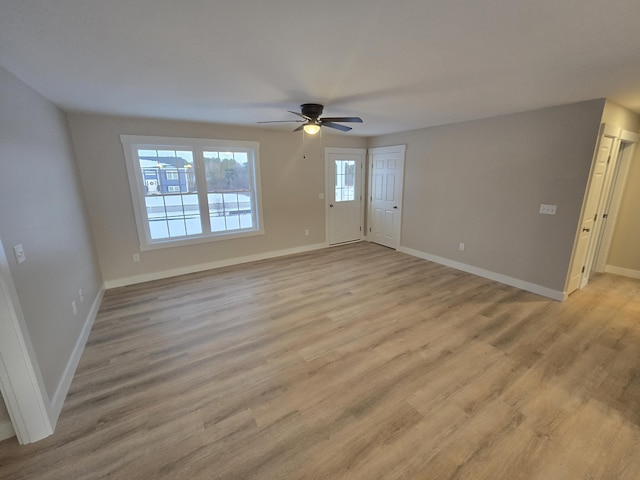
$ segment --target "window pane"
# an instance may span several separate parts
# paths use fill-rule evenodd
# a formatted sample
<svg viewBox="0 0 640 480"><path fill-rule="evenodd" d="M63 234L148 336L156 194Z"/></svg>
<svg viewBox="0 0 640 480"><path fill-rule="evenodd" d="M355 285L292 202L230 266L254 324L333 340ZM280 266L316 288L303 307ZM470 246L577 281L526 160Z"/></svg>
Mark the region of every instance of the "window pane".
<svg viewBox="0 0 640 480"><path fill-rule="evenodd" d="M236 230L240 228L239 219L238 214L232 211L226 216L226 220L227 230Z"/></svg>
<svg viewBox="0 0 640 480"><path fill-rule="evenodd" d="M246 193L238 194L239 219L240 219L240 228L253 228L253 217L251 213L252 203L251 198L252 200L251 192Z"/></svg>
<svg viewBox="0 0 640 480"><path fill-rule="evenodd" d="M199 234L203 233L197 194L193 194L189 195L182 195L185 214L185 219L187 234Z"/></svg>
<svg viewBox="0 0 640 480"><path fill-rule="evenodd" d="M205 167L211 229L215 232L254 228L256 224L251 199L251 187L249 159L247 152L203 151Z"/></svg>
<svg viewBox="0 0 640 480"><path fill-rule="evenodd" d="M352 201L355 199L355 167L356 169L355 161L349 160L335 160L335 202Z"/></svg>
<svg viewBox="0 0 640 480"><path fill-rule="evenodd" d="M169 227L170 237L186 236L186 228L184 220L180 219L180 220L168 220Z"/></svg>
<svg viewBox="0 0 640 480"><path fill-rule="evenodd" d="M169 234L168 225L166 221L162 220L150 220L149 223L151 239L156 240L160 239L169 238Z"/></svg>
<svg viewBox="0 0 640 480"><path fill-rule="evenodd" d="M150 235L153 240L175 237L180 237L190 234L202 234L202 229L197 194L197 187L193 165L193 153L189 151L165 149L152 150L148 149L138 149L138 159L142 176L142 180L145 190L145 199ZM191 192L193 194L180 195Z"/></svg>
<svg viewBox="0 0 640 480"><path fill-rule="evenodd" d="M162 196L147 196L145 198L145 202L151 237L153 239L160 239L169 237L167 222L166 224L166 210Z"/></svg>

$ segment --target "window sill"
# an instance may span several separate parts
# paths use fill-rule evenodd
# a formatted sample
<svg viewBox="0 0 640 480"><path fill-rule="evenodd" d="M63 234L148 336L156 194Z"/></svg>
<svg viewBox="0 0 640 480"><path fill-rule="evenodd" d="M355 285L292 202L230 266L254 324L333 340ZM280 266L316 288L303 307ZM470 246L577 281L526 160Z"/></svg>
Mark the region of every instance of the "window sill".
<svg viewBox="0 0 640 480"><path fill-rule="evenodd" d="M266 234L263 228L258 230L244 231L240 231L233 233L229 233L211 234L199 236L192 236L187 238L163 240L144 245L140 245L140 251L149 251L167 248L185 246L219 241L230 240L247 237L257 236Z"/></svg>

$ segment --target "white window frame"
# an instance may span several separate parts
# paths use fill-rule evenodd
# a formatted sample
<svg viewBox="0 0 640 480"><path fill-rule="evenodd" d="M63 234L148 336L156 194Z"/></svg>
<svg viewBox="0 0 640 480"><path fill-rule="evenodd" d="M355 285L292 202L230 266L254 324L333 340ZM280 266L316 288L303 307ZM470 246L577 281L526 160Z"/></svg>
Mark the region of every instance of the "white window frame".
<svg viewBox="0 0 640 480"><path fill-rule="evenodd" d="M212 139L198 139L178 137L141 136L131 135L119 135L123 147L136 224L141 251L153 250L162 248L261 235L264 235L263 208L261 190L261 181L259 155L259 142ZM191 150L194 154L194 168L197 168L197 158L203 159L203 152L208 150L221 151L248 150L249 157L249 167L253 173L252 179L253 183L252 208L255 212L254 218L256 225L251 229L216 232L207 232L163 239L152 239L151 237L145 204L145 195L141 169L138 159L138 149L164 149ZM202 215L205 210L208 215L208 205L200 205ZM195 174L204 175L204 171ZM199 194L199 204L201 198Z"/></svg>

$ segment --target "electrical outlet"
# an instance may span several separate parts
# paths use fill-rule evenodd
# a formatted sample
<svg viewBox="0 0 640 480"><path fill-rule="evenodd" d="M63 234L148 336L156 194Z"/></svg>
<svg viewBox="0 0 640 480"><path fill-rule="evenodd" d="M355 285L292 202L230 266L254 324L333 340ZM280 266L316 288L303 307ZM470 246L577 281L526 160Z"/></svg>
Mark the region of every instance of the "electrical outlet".
<svg viewBox="0 0 640 480"><path fill-rule="evenodd" d="M71 306L72 304L73 315L76 316L77 314L77 306L75 301L72 301L72 302Z"/></svg>
<svg viewBox="0 0 640 480"><path fill-rule="evenodd" d="M459 249L460 251L464 251L465 249L465 244L463 243L459 243Z"/></svg>
<svg viewBox="0 0 640 480"><path fill-rule="evenodd" d="M309 236L309 229L306 229L304 230L305 236Z"/></svg>
<svg viewBox="0 0 640 480"><path fill-rule="evenodd" d="M83 303L84 301L84 296L83 291L84 290L80 289L78 291L80 302Z"/></svg>
<svg viewBox="0 0 640 480"><path fill-rule="evenodd" d="M140 262L140 255L139 253L135 253L131 256L133 257L133 262Z"/></svg>
<svg viewBox="0 0 640 480"><path fill-rule="evenodd" d="M541 214L554 215L556 214L557 206L555 205L541 204L540 207L539 213Z"/></svg>

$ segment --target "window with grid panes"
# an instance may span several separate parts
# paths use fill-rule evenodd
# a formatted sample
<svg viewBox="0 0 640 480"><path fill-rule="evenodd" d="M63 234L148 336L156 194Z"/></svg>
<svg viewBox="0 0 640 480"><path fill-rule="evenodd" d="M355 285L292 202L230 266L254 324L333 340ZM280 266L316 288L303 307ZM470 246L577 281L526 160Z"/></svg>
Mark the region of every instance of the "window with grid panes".
<svg viewBox="0 0 640 480"><path fill-rule="evenodd" d="M141 250L198 242L263 234L261 211L259 163L259 144L255 142L245 142L180 138L148 137L121 135L126 161Z"/></svg>

